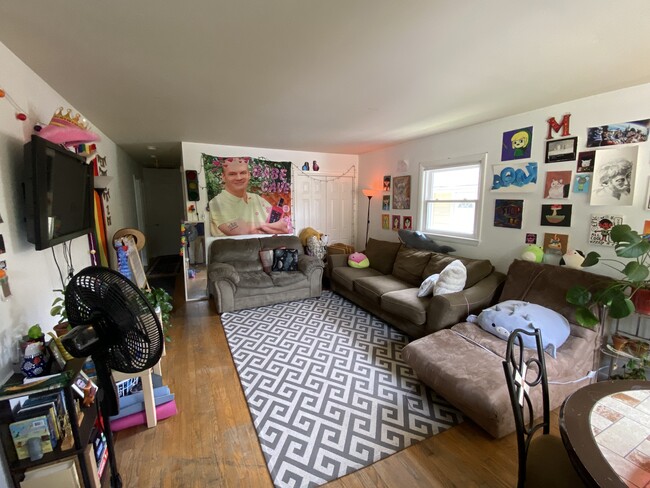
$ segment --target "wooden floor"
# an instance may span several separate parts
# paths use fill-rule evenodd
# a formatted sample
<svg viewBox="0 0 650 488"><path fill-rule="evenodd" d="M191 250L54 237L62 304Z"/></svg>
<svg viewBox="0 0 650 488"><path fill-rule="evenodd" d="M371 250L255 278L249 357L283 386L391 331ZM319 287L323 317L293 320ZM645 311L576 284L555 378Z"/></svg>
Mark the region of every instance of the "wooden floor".
<svg viewBox="0 0 650 488"><path fill-rule="evenodd" d="M164 381L175 395L179 412L176 416L160 421L157 427L151 429L141 426L116 433L116 449L119 470L125 487L273 487L219 319L210 300L185 303L174 312L171 339L163 365ZM516 485L516 441L512 435L496 441L467 419L464 423L372 465L328 484L328 488L379 487L512 487ZM557 411L552 421L557 427Z"/></svg>

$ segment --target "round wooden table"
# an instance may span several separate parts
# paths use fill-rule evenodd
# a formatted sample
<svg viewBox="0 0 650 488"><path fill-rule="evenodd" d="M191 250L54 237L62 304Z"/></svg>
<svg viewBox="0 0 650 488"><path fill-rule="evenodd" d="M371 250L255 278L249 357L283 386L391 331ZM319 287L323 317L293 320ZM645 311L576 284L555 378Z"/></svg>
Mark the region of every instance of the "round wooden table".
<svg viewBox="0 0 650 488"><path fill-rule="evenodd" d="M598 487L623 487L627 486L603 454L595 437L601 430L592 414L597 411L595 417L601 414L598 412L610 413L613 423L624 418L624 422L618 425L617 429L632 428L636 421L646 422L643 416L647 415L647 425L650 430L650 415L641 410L638 418L625 424L626 415L615 412L605 405L620 400L639 404L643 401L637 397L646 397L650 400L650 392L646 395L638 390L650 390L650 382L635 380L611 380L587 385L570 395L564 402L560 411L559 423L561 436L572 463L587 485ZM642 435L642 427L629 431L637 436ZM646 472L639 468L638 476L646 476ZM633 412L633 406L622 410ZM626 440L631 437L626 435Z"/></svg>

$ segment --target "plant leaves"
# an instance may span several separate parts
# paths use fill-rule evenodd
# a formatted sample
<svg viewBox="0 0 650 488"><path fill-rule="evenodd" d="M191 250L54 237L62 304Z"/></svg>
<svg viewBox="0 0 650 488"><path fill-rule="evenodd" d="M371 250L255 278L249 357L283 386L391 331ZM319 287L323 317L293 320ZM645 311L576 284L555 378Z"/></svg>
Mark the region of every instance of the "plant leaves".
<svg viewBox="0 0 650 488"><path fill-rule="evenodd" d="M627 258L636 258L644 255L650 252L650 242L642 237L635 231L631 229L629 225L621 224L622 225L617 225L612 228L610 236L615 243L615 248L617 256Z"/></svg>
<svg viewBox="0 0 650 488"><path fill-rule="evenodd" d="M580 265L583 267L589 267L594 265L598 263L599 262L600 254L596 252L592 251L587 254L582 264Z"/></svg>
<svg viewBox="0 0 650 488"><path fill-rule="evenodd" d="M616 319L621 318L627 317L635 311L635 308L631 300L627 297L621 296L622 297L617 297L612 300L609 306L609 316Z"/></svg>
<svg viewBox="0 0 650 488"><path fill-rule="evenodd" d="M635 282L640 282L645 281L650 273L647 267L635 261L629 261L626 265L623 271L630 281Z"/></svg>
<svg viewBox="0 0 650 488"><path fill-rule="evenodd" d="M572 286L567 292L566 298L567 302L573 305L586 306L590 301L592 296L590 292L585 288L581 286Z"/></svg>
<svg viewBox="0 0 650 488"><path fill-rule="evenodd" d="M578 307L576 310L576 319L579 324L584 327L590 328L594 328L599 322L598 318L588 309L585 307Z"/></svg>

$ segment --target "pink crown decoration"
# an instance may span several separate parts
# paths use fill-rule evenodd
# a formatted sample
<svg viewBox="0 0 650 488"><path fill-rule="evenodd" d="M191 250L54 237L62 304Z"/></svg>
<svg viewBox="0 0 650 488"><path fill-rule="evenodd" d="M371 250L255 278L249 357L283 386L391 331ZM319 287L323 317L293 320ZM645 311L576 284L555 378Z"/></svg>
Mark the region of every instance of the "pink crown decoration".
<svg viewBox="0 0 650 488"><path fill-rule="evenodd" d="M101 138L95 133L89 131L89 122L79 114L73 114L72 109L66 109L59 107L52 117L48 125L40 129L39 134L42 138L46 139L56 144L71 145L76 145L98 141Z"/></svg>
<svg viewBox="0 0 650 488"><path fill-rule="evenodd" d="M87 120L77 113L77 114L72 115L72 109L67 109L64 114L64 107L59 107L51 119L49 124L58 126L63 127L73 127L75 126L83 130L88 130L90 126Z"/></svg>

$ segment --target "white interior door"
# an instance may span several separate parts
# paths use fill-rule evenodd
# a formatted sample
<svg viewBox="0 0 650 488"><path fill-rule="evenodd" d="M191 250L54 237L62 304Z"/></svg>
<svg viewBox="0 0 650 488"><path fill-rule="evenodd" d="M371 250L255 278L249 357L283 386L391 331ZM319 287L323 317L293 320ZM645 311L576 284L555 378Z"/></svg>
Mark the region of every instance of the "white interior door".
<svg viewBox="0 0 650 488"><path fill-rule="evenodd" d="M352 245L354 241L354 177L335 177L324 175L310 175L298 174L294 179L294 222L296 234L306 227L310 227L328 235L330 243L341 242Z"/></svg>

